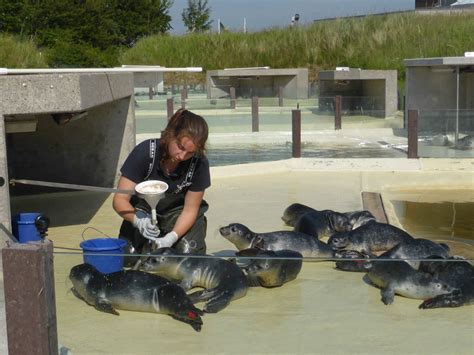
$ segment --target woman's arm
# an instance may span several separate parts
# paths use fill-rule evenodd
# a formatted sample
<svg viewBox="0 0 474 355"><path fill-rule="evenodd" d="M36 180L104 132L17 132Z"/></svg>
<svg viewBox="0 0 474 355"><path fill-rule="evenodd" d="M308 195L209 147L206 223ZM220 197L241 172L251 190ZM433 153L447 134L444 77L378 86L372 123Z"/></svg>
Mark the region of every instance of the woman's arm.
<svg viewBox="0 0 474 355"><path fill-rule="evenodd" d="M117 192L114 196L113 201L113 207L116 212L124 219L132 223L134 219L135 213L135 208L130 204L131 195ZM117 188L120 189L131 190L133 191L135 189L136 183L123 176L121 176L119 180Z"/></svg>
<svg viewBox="0 0 474 355"><path fill-rule="evenodd" d="M204 191L200 191L196 192L192 191L187 191L185 197L184 207L181 213L177 219L175 224L173 230L178 236L178 238L182 237L192 226L195 223L204 194Z"/></svg>

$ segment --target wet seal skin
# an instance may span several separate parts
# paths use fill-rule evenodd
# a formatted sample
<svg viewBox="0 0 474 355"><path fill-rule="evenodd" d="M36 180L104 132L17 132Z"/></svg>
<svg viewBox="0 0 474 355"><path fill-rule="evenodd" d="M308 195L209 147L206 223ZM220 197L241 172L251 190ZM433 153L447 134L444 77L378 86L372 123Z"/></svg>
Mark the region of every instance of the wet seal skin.
<svg viewBox="0 0 474 355"><path fill-rule="evenodd" d="M99 311L119 315L116 309L164 314L169 315L175 319L188 324L196 331L200 331L203 324L201 317L204 313L194 306L192 302L181 287L159 276L140 271L129 270L106 274L102 274L89 264L81 264L73 267L70 272L69 277L73 285L72 291L75 296L93 306Z"/></svg>
<svg viewBox="0 0 474 355"><path fill-rule="evenodd" d="M269 288L282 286L284 284L295 279L299 273L302 267L302 255L298 252L290 250L282 250L276 251L266 250L262 250L255 248L241 250L235 254L238 256L253 257L258 257L258 259L251 259L241 261L245 265L241 266L244 271L248 279L250 286L260 286Z"/></svg>
<svg viewBox="0 0 474 355"><path fill-rule="evenodd" d="M351 250L360 252L360 253L374 257L379 253L387 251L399 244L403 242L412 241L414 238L404 231L392 225L373 221L371 221L349 232L337 232L328 239L328 245L337 250Z"/></svg>
<svg viewBox="0 0 474 355"><path fill-rule="evenodd" d="M263 233L255 233L243 224L236 223L232 223L219 229L221 235L236 246L237 250L242 250L250 248L257 248L261 250L270 250L274 251L283 250L290 250L298 252L304 257L325 258L333 258L334 252L330 246L307 234L291 231L279 231Z"/></svg>
<svg viewBox="0 0 474 355"><path fill-rule="evenodd" d="M453 288L429 274L415 269L405 262L400 260L386 261L378 261L375 260L366 262L367 273L363 278L365 282L381 289L381 301L386 305L393 303L395 294L409 298L426 300L434 297L452 292Z"/></svg>
<svg viewBox="0 0 474 355"><path fill-rule="evenodd" d="M474 266L470 263L457 257L452 257L447 260L437 256L430 256L426 259L437 259L439 260L421 261L419 269L430 274L434 277L446 283L455 288L452 293L440 295L426 300L418 306L421 309L428 309L446 307L457 307L474 304Z"/></svg>
<svg viewBox="0 0 474 355"><path fill-rule="evenodd" d="M247 293L248 287L247 279L243 272L236 264L220 258L199 258L187 257L186 254L177 252L170 248L161 248L152 253L145 261L142 267L145 271L152 272L164 277L178 281L181 287L187 291L195 287L201 287L205 289L190 294L189 296L193 303L200 302L206 302L203 308L204 312L211 313L215 313L220 311L229 305L231 301L244 297ZM177 255L181 257L175 257Z"/></svg>
<svg viewBox="0 0 474 355"><path fill-rule="evenodd" d="M346 259L355 259L353 260L337 260L335 264L336 269L344 271L359 272L366 272L367 270L365 264L368 259L369 261L369 256L359 252L351 250L343 250L335 253L335 258Z"/></svg>

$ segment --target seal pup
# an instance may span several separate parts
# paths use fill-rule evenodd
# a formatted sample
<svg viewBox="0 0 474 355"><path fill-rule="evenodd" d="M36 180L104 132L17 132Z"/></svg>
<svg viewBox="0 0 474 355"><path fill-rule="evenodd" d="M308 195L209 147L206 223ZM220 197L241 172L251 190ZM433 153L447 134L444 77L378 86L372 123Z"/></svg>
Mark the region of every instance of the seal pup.
<svg viewBox="0 0 474 355"><path fill-rule="evenodd" d="M355 259L353 260L337 260L335 264L335 268L343 271L360 272L366 272L365 262L370 258L367 255L353 250L344 250L335 253L335 258L346 259Z"/></svg>
<svg viewBox="0 0 474 355"><path fill-rule="evenodd" d="M386 305L393 303L395 294L410 298L426 300L440 295L452 292L454 289L447 284L440 281L428 274L414 269L410 265L403 261L393 260L395 261L371 261L365 263L367 272L363 279L368 283L380 288L381 290L381 301Z"/></svg>
<svg viewBox="0 0 474 355"><path fill-rule="evenodd" d="M346 212L343 214L347 217L348 221L352 227L351 229L355 229L359 227L372 221L376 221L376 219L370 211L366 210L360 210L356 211Z"/></svg>
<svg viewBox="0 0 474 355"><path fill-rule="evenodd" d="M348 232L338 232L331 236L328 241L328 245L337 250L353 250L374 257L378 253L384 252L403 242L410 241L414 239L414 238L404 231L392 225L374 221L370 221L360 227Z"/></svg>
<svg viewBox="0 0 474 355"><path fill-rule="evenodd" d="M255 233L243 224L236 223L232 223L227 226L221 227L219 230L221 235L235 245L239 251L241 250L255 247L262 250L270 250L274 251L283 250L291 250L299 252L303 257L330 258L334 257L334 252L330 246L307 234L290 231L279 231L263 233Z"/></svg>
<svg viewBox="0 0 474 355"><path fill-rule="evenodd" d="M427 309L445 307L459 307L465 305L470 305L474 304L474 266L468 262L460 259L452 258L445 260L436 256L431 256L427 259L441 259L438 261L422 261L420 264L420 270L429 273L434 277L444 282L457 289L450 293L441 295L426 300L418 306L421 309Z"/></svg>
<svg viewBox="0 0 474 355"><path fill-rule="evenodd" d="M322 211L311 211L304 214L295 222L294 229L295 232L299 232L307 234L319 239L329 237L337 232L343 232L352 230L352 226L347 217L342 213L329 210L324 210Z"/></svg>
<svg viewBox="0 0 474 355"><path fill-rule="evenodd" d="M176 319L192 326L194 330L200 331L203 323L200 316L204 313L195 307L182 288L159 276L139 271L129 270L106 274L102 274L93 266L89 264L81 264L73 267L70 271L69 278L73 285L72 291L75 296L93 306L99 311L119 315L116 309L166 314Z"/></svg>
<svg viewBox="0 0 474 355"><path fill-rule="evenodd" d="M204 290L197 291L189 295L190 299L194 302L207 302L203 308L204 312L211 313L216 313L228 306L231 301L244 297L248 291L248 286L246 277L240 268L235 264L226 260L218 258L198 258L187 256L170 248L160 248L152 253L144 262L142 267L144 271L152 272L164 277L178 281L184 290L189 290L195 287L202 287Z"/></svg>
<svg viewBox="0 0 474 355"><path fill-rule="evenodd" d="M300 203L293 203L284 210L283 215L282 217L281 217L285 224L289 226L294 227L297 221L300 217L306 213L316 211L315 209Z"/></svg>
<svg viewBox="0 0 474 355"><path fill-rule="evenodd" d="M236 253L237 256L254 257L258 257L258 259L250 259L250 261L244 260L244 266L240 266L244 271L249 282L249 286L260 286L269 288L282 286L284 284L295 279L299 273L302 267L302 256L300 252L289 250L280 250L276 251L266 250L261 250L254 248L242 250Z"/></svg>
<svg viewBox="0 0 474 355"><path fill-rule="evenodd" d="M402 259L416 269L418 269L420 264L420 259L425 259L430 256L438 256L444 258L449 258L449 246L443 243L438 243L422 238L414 238L414 239L406 241L397 245L380 255L380 258Z"/></svg>

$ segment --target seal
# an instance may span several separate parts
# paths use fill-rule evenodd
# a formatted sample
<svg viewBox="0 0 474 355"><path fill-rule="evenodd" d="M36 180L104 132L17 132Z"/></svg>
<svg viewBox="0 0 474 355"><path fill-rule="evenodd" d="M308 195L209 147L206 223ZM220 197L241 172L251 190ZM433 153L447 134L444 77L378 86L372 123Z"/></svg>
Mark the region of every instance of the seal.
<svg viewBox="0 0 474 355"><path fill-rule="evenodd" d="M319 239L329 237L337 232L342 232L349 231L353 228L348 219L343 213L336 212L331 210L324 210L322 211L311 211L304 214L297 220L294 226L294 231L307 234Z"/></svg>
<svg viewBox="0 0 474 355"><path fill-rule="evenodd" d="M465 305L470 305L474 304L474 266L466 261L452 257L447 260L431 255L428 259L434 259L439 258L439 261L421 261L419 269L430 274L434 277L448 284L456 289L452 293L440 295L430 299L425 300L419 307L421 309L428 309L444 307L459 307Z"/></svg>
<svg viewBox="0 0 474 355"><path fill-rule="evenodd" d="M431 256L438 256L442 258L449 258L449 246L443 243L438 243L422 238L414 238L414 239L405 241L397 245L380 255L380 258L399 259L403 259L413 267L413 268L418 269L420 264L420 259L425 259Z"/></svg>
<svg viewBox="0 0 474 355"><path fill-rule="evenodd" d="M251 259L241 267L244 271L247 277L250 286L260 286L269 288L282 286L284 284L295 279L299 273L302 267L302 255L298 252L290 250L280 250L276 251L266 250L261 250L254 248L242 250L236 253L237 256L254 257L258 257L258 259Z"/></svg>
<svg viewBox="0 0 474 355"><path fill-rule="evenodd" d="M346 212L344 213L353 229L355 229L359 227L372 221L376 221L376 219L369 210L358 210L356 211Z"/></svg>
<svg viewBox="0 0 474 355"><path fill-rule="evenodd" d="M236 223L232 223L227 226L221 227L219 230L221 235L235 245L239 251L241 250L255 247L262 250L270 250L274 251L283 250L291 250L299 252L303 257L326 258L333 258L334 252L330 246L307 234L291 231L279 231L263 233L255 233L243 224Z"/></svg>
<svg viewBox="0 0 474 355"><path fill-rule="evenodd" d="M220 311L230 304L231 301L244 297L248 291L248 286L246 277L242 271L236 264L220 258L194 258L185 254L177 252L170 248L160 248L151 254L143 263L143 268L145 271L152 272L164 277L178 281L184 290L189 290L194 287L202 287L204 290L197 291L189 295L190 299L194 302L207 302L203 308L204 312L211 313L215 313ZM174 257L177 255L181 257Z"/></svg>
<svg viewBox="0 0 474 355"><path fill-rule="evenodd" d="M384 252L403 242L410 241L414 239L406 232L392 225L374 221L370 221L360 227L348 232L342 232L336 233L329 238L328 245L337 250L354 250L369 256L373 257L378 253Z"/></svg>
<svg viewBox="0 0 474 355"><path fill-rule="evenodd" d="M426 300L443 294L447 294L453 291L453 288L428 274L417 270L413 268L407 263L403 261L393 260L395 261L374 261L366 262L367 273L364 277L364 281L377 287L381 288L381 301L386 305L393 303L395 294L410 298Z"/></svg>
<svg viewBox="0 0 474 355"><path fill-rule="evenodd" d="M365 262L368 260L368 256L359 252L352 250L343 250L335 253L335 257L344 260L337 260L335 263L335 268L343 271L360 272L366 272ZM348 259L354 259L352 260L346 260Z"/></svg>
<svg viewBox="0 0 474 355"><path fill-rule="evenodd" d="M294 227L298 219L303 215L308 212L318 211L316 210L303 204L297 203L293 203L284 210L283 214L282 219L286 225Z"/></svg>
<svg viewBox="0 0 474 355"><path fill-rule="evenodd" d="M81 264L73 267L70 271L69 278L73 285L72 291L75 296L93 306L99 311L119 315L116 309L166 314L178 320L188 324L196 331L200 331L203 323L200 316L204 313L195 307L183 289L177 285L159 276L135 270L120 271L108 274L102 274L89 264Z"/></svg>

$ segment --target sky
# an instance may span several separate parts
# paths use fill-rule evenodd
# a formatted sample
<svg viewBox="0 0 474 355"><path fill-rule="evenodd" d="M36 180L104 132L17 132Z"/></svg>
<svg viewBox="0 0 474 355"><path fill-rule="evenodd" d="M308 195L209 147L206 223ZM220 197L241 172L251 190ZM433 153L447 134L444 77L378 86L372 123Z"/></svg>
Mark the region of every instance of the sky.
<svg viewBox="0 0 474 355"><path fill-rule="evenodd" d="M234 31L243 29L244 20L245 18L247 30L253 32L272 27L285 27L290 24L292 16L297 13L300 15L299 24L303 25L312 23L314 19L319 19L376 13L409 10L414 10L415 0L208 0L208 5L211 9L212 30L217 31L218 19L228 28ZM172 19L171 24L173 28L169 33L177 35L184 34L186 30L181 17L182 10L187 7L187 0L175 0L170 12Z"/></svg>

